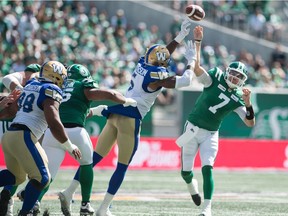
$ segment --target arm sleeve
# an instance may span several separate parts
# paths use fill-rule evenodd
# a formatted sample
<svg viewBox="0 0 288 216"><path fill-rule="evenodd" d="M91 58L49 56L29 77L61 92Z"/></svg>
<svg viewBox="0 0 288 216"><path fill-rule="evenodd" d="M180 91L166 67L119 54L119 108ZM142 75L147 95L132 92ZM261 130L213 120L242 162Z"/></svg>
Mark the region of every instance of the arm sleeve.
<svg viewBox="0 0 288 216"><path fill-rule="evenodd" d="M237 108L233 111L237 113L240 118L241 118L243 122L245 122L246 110L245 106L241 106Z"/></svg>
<svg viewBox="0 0 288 216"><path fill-rule="evenodd" d="M3 78L2 82L7 89L11 90L10 87L11 83L15 83L16 86L23 86L21 85L23 78L20 73L14 72L16 73L9 74L3 77Z"/></svg>
<svg viewBox="0 0 288 216"><path fill-rule="evenodd" d="M190 85L193 77L193 71L189 69L187 70L185 70L182 76L176 76L176 80L175 87L176 88L186 87Z"/></svg>
<svg viewBox="0 0 288 216"><path fill-rule="evenodd" d="M207 72L202 73L199 77L198 75L197 79L198 81L204 85L204 87L209 87L212 83L212 79Z"/></svg>

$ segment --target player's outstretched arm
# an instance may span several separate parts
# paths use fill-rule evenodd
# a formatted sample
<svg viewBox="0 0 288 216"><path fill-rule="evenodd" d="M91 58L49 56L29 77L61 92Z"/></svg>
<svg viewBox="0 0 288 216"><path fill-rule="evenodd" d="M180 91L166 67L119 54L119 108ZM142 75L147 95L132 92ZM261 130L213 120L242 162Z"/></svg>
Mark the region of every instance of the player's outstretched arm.
<svg viewBox="0 0 288 216"><path fill-rule="evenodd" d="M84 91L85 95L88 100L93 100L97 101L102 100L108 100L117 103L122 104L125 106L134 106L134 108L137 104L137 103L134 99L130 98L127 98L124 96L119 92L113 90L107 89L106 89L87 88Z"/></svg>
<svg viewBox="0 0 288 216"><path fill-rule="evenodd" d="M189 34L190 30L191 21L187 18L182 22L181 27L181 29L177 36L176 35L175 39L170 42L166 47L168 50L170 54L172 54L180 43L184 40L187 35Z"/></svg>

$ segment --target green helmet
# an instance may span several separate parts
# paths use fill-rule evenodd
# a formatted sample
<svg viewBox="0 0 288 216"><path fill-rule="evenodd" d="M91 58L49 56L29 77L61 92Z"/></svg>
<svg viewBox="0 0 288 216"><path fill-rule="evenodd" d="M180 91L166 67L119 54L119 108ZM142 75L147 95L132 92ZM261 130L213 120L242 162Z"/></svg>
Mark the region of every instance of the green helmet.
<svg viewBox="0 0 288 216"><path fill-rule="evenodd" d="M33 73L40 72L40 70L41 66L38 64L31 64L27 66L24 71L27 72L32 72Z"/></svg>
<svg viewBox="0 0 288 216"><path fill-rule="evenodd" d="M84 66L80 64L73 64L67 68L68 79L71 79L79 81L83 81L84 79L91 78L91 75L88 69Z"/></svg>
<svg viewBox="0 0 288 216"><path fill-rule="evenodd" d="M245 65L241 62L237 61L238 62L234 62L230 63L226 70L225 79L226 82L230 88L240 88L244 85L246 80L247 80L248 76L247 77L248 72Z"/></svg>

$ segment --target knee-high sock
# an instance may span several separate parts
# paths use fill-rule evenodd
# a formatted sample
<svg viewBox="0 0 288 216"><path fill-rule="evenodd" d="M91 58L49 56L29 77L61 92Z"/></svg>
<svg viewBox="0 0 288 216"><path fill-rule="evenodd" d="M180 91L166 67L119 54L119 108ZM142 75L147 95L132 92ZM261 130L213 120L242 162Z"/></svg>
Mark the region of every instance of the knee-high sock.
<svg viewBox="0 0 288 216"><path fill-rule="evenodd" d="M128 166L124 164L118 163L116 169L111 178L109 182L109 184L107 192L110 194L115 195L118 190L120 187L124 179Z"/></svg>
<svg viewBox="0 0 288 216"><path fill-rule="evenodd" d="M88 165L82 165L81 164L79 173L80 177L81 193L82 195L82 202L89 202L90 200L94 176L93 173L93 168L92 164Z"/></svg>
<svg viewBox="0 0 288 216"><path fill-rule="evenodd" d="M211 200L213 195L214 189L214 182L212 172L213 167L207 165L202 167L203 185L204 199L206 199Z"/></svg>
<svg viewBox="0 0 288 216"><path fill-rule="evenodd" d="M187 184L191 183L193 176L194 176L192 171L181 171L181 175L183 179Z"/></svg>
<svg viewBox="0 0 288 216"><path fill-rule="evenodd" d="M14 175L7 169L0 171L0 187L2 187L8 185L15 185L16 181L16 179Z"/></svg>
<svg viewBox="0 0 288 216"><path fill-rule="evenodd" d="M94 151L93 154L93 163L92 165L93 167L99 163L103 158L103 157ZM79 181L80 177L79 173L80 171L80 167L79 167L74 177L74 181L75 180Z"/></svg>
<svg viewBox="0 0 288 216"><path fill-rule="evenodd" d="M41 192L39 196L38 201L41 202L43 197L49 189L51 184L53 180L51 178L51 181Z"/></svg>
<svg viewBox="0 0 288 216"><path fill-rule="evenodd" d="M31 210L34 206L39 197L40 194L42 190L38 189L40 188L35 187L31 180L30 180L26 186L25 189L25 197L22 208L22 211L27 212Z"/></svg>
<svg viewBox="0 0 288 216"><path fill-rule="evenodd" d="M18 187L19 186L13 185L8 185L3 187L5 188L3 189L9 190L12 197L14 195Z"/></svg>

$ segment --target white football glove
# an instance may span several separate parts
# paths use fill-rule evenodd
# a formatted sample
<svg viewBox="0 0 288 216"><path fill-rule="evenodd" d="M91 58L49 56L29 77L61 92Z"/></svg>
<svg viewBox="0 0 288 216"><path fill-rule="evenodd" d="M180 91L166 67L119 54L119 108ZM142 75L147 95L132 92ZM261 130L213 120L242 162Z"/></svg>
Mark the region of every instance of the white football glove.
<svg viewBox="0 0 288 216"><path fill-rule="evenodd" d="M95 115L99 116L103 116L102 113L103 110L107 110L108 108L108 106L106 105L101 105L97 106L89 109L92 111L93 117Z"/></svg>
<svg viewBox="0 0 288 216"><path fill-rule="evenodd" d="M186 48L184 56L185 57L187 61L187 65L193 64L191 63L196 60L195 54L196 52L195 53L195 48L192 40L188 40L186 44L185 45L185 50Z"/></svg>
<svg viewBox="0 0 288 216"><path fill-rule="evenodd" d="M135 99L130 98L126 98L126 100L124 104L122 105L125 107L129 106L136 107L137 105L137 101L133 100Z"/></svg>
<svg viewBox="0 0 288 216"><path fill-rule="evenodd" d="M176 36L174 40L178 43L180 44L189 33L190 32L190 28L188 28L191 24L191 22L189 18L187 18L182 22L181 26L181 30L177 36Z"/></svg>
<svg viewBox="0 0 288 216"><path fill-rule="evenodd" d="M82 156L80 151L79 148L68 139L67 141L61 144L61 147L65 150L72 154L73 154L76 159L81 159L81 155Z"/></svg>

